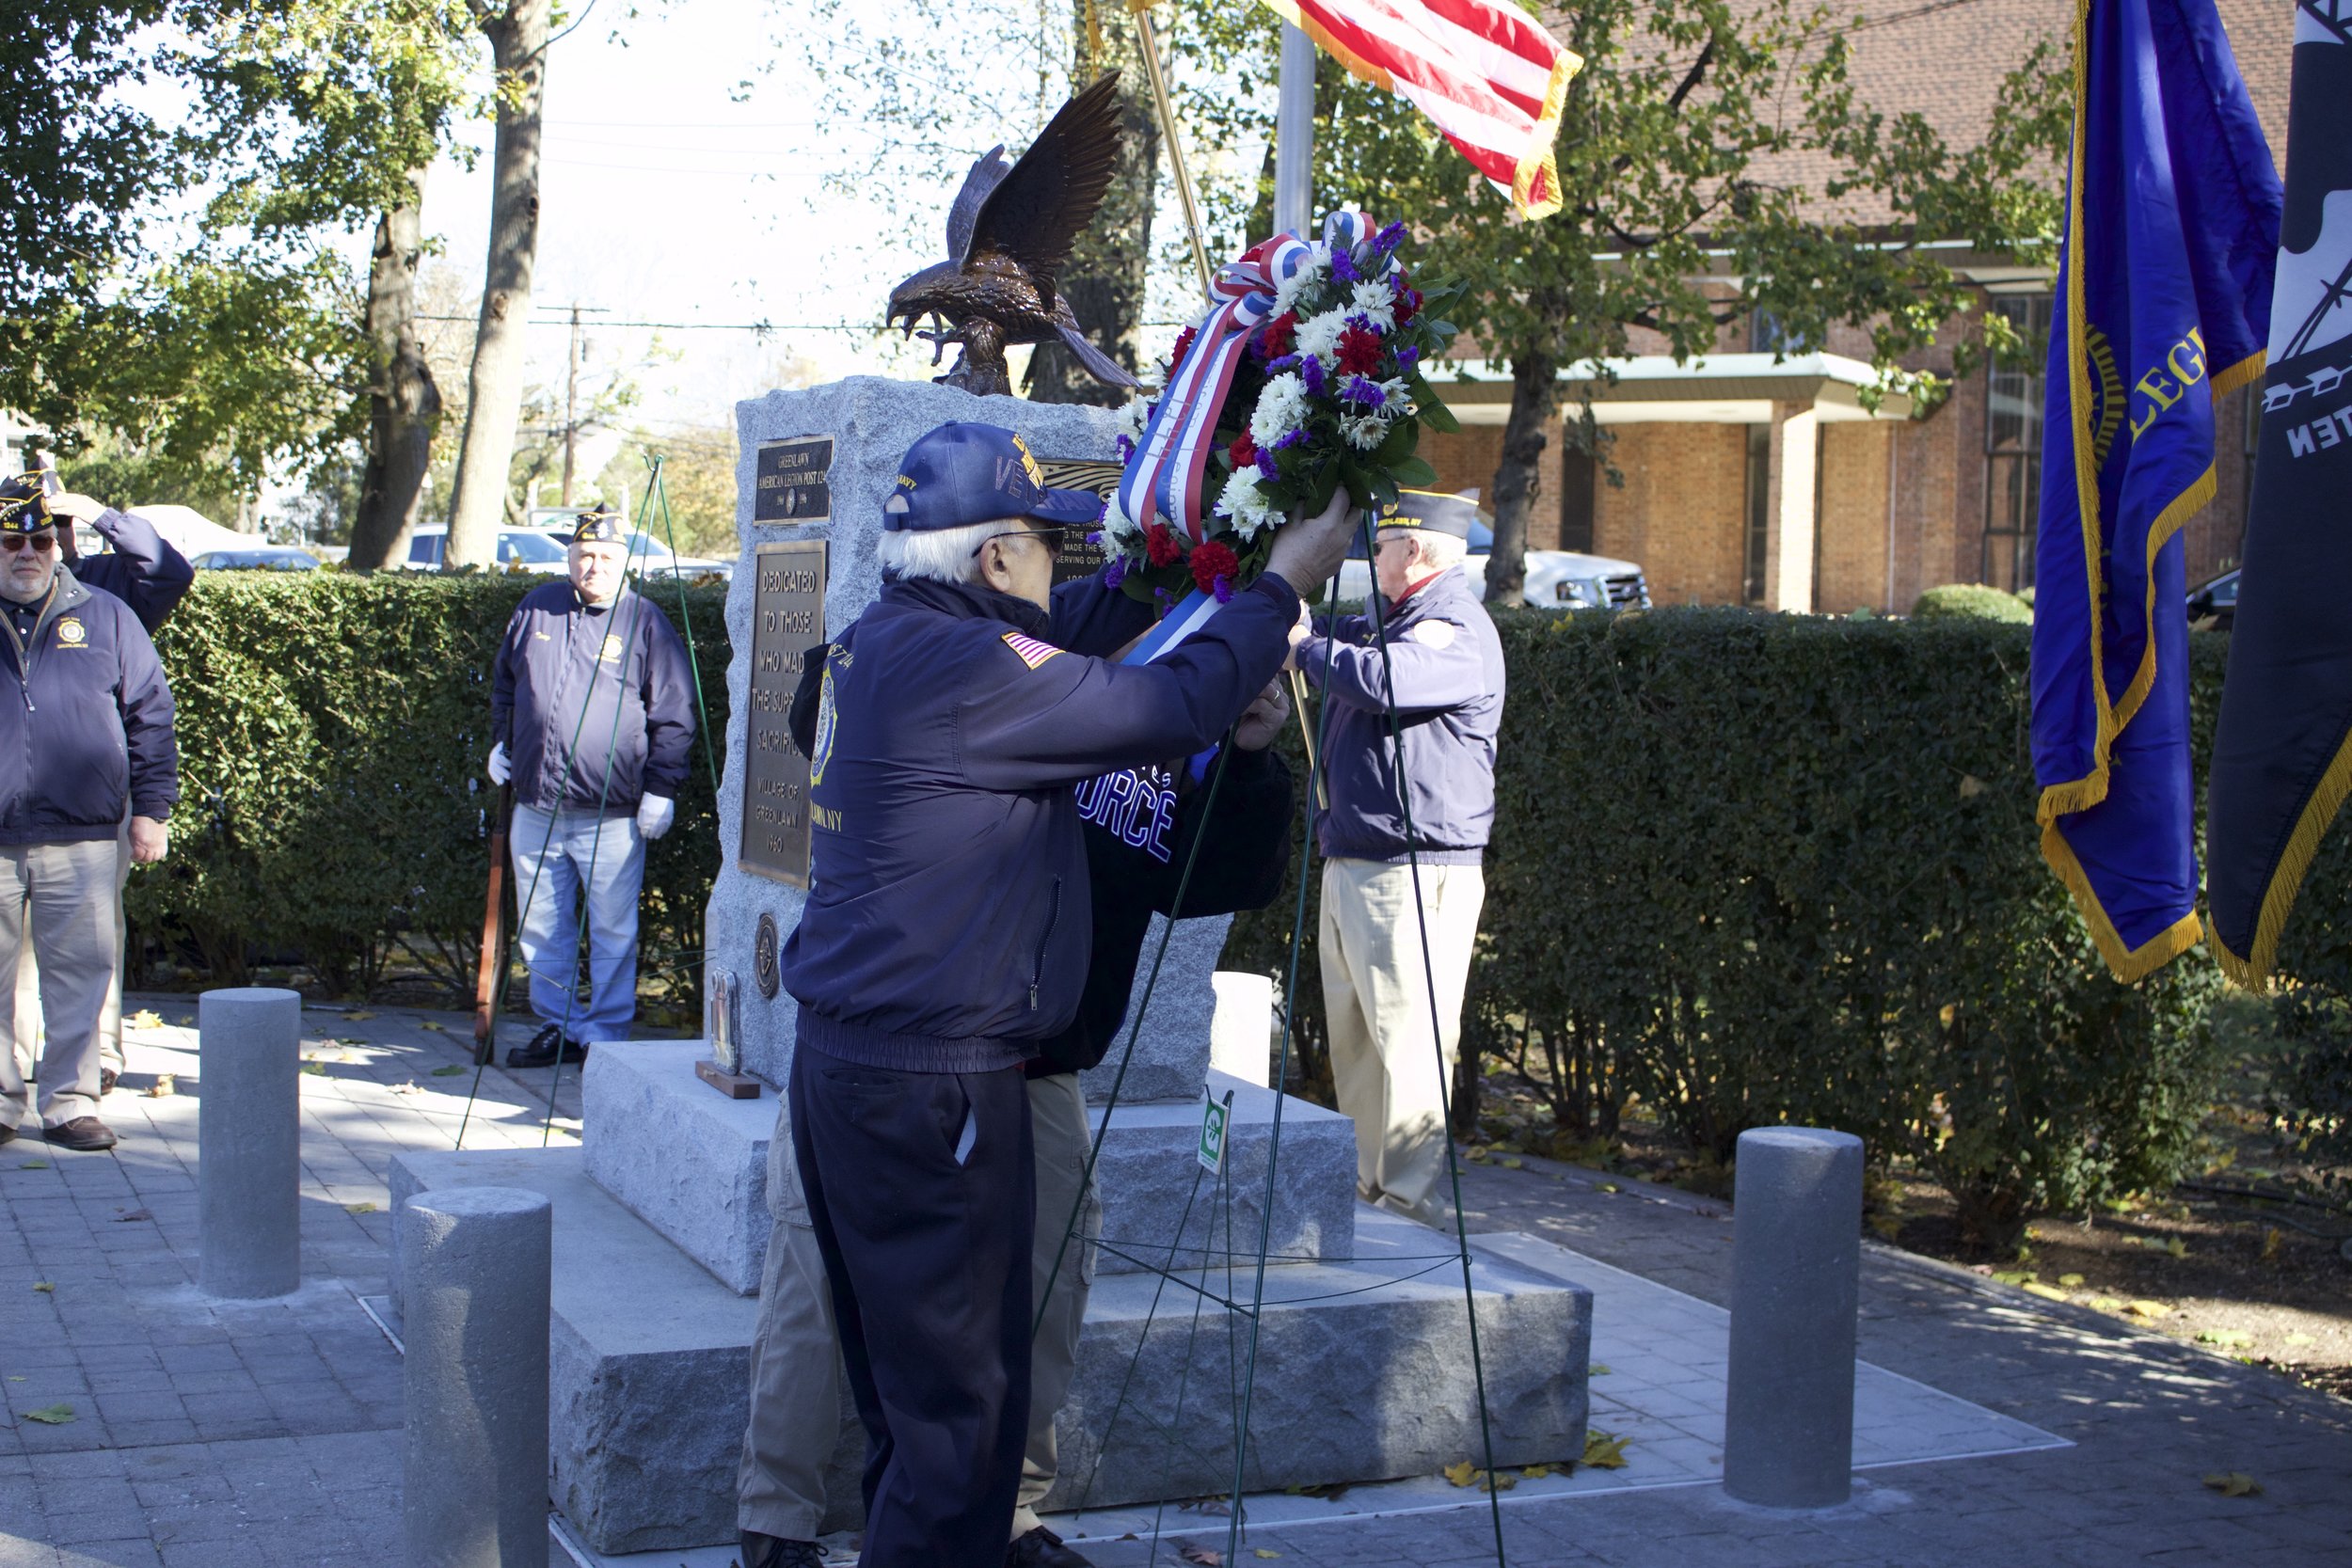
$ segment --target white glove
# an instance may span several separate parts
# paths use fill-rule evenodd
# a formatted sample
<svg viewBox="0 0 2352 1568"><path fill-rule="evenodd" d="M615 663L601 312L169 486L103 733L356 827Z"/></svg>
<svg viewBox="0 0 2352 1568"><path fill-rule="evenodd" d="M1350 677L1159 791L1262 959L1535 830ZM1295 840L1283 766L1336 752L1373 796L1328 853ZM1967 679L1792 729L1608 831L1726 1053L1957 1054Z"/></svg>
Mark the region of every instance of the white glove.
<svg viewBox="0 0 2352 1568"><path fill-rule="evenodd" d="M486 771L493 784L502 786L509 783L511 776L511 764L504 746L501 742L495 745L487 759Z"/></svg>
<svg viewBox="0 0 2352 1568"><path fill-rule="evenodd" d="M649 794L643 797L636 819L641 835L647 840L658 839L667 832L673 823L675 813L674 801L668 798Z"/></svg>

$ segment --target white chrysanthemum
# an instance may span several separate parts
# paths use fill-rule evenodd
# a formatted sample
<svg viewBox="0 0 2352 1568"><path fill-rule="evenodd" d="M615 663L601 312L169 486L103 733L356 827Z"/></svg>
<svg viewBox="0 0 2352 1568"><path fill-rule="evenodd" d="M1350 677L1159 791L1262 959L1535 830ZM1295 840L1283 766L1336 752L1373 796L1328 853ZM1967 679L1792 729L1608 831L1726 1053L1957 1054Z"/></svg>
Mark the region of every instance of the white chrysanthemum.
<svg viewBox="0 0 2352 1568"><path fill-rule="evenodd" d="M1386 282L1366 280L1354 286L1351 313L1364 316L1384 333L1394 328L1394 294Z"/></svg>
<svg viewBox="0 0 2352 1568"><path fill-rule="evenodd" d="M1119 412L1115 431L1139 441L1154 406L1139 392L1131 397Z"/></svg>
<svg viewBox="0 0 2352 1568"><path fill-rule="evenodd" d="M1123 511L1119 496L1115 493L1107 499L1105 513L1101 526L1106 543L1118 547L1136 549L1142 546L1144 533Z"/></svg>
<svg viewBox="0 0 2352 1568"><path fill-rule="evenodd" d="M1319 241L1308 245L1308 256L1294 273L1277 282L1275 293L1275 314L1293 309L1301 292L1321 283L1327 274L1330 261L1330 248Z"/></svg>
<svg viewBox="0 0 2352 1568"><path fill-rule="evenodd" d="M1360 451L1369 451L1379 446L1389 433L1388 421L1375 412L1362 415L1345 416L1339 420L1342 436L1349 445Z"/></svg>
<svg viewBox="0 0 2352 1568"><path fill-rule="evenodd" d="M1337 368L1339 341L1347 325L1347 316L1342 309L1332 309L1314 316L1301 323L1296 331L1295 349L1300 355L1312 356L1322 361L1327 369Z"/></svg>
<svg viewBox="0 0 2352 1568"><path fill-rule="evenodd" d="M1303 383L1295 372L1288 372L1269 378L1252 413L1249 430L1254 445L1270 449L1305 420L1309 399Z"/></svg>
<svg viewBox="0 0 2352 1568"><path fill-rule="evenodd" d="M1231 520L1235 530L1245 540L1253 539L1278 517L1277 512L1255 474L1237 473L1224 486L1215 509L1216 514Z"/></svg>

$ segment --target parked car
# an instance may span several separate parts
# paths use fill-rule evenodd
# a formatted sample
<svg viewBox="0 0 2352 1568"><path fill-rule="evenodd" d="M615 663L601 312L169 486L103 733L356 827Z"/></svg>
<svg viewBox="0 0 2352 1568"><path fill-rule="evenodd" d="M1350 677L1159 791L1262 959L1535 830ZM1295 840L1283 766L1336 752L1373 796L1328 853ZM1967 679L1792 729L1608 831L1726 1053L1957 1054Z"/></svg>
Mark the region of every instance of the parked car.
<svg viewBox="0 0 2352 1568"><path fill-rule="evenodd" d="M2210 629L2229 633L2233 628L2240 571L2233 569L2193 588L2186 598L2187 612L2192 629Z"/></svg>
<svg viewBox="0 0 2352 1568"><path fill-rule="evenodd" d="M1651 603L1644 572L1637 563L1579 552L1553 550L1528 550L1525 554L1521 603L1531 608L1564 610L1649 609ZM1464 567L1480 600L1486 596L1486 575L1493 542L1492 529L1483 513L1472 528ZM1368 595L1373 578L1360 538L1343 565L1338 595L1341 602L1360 602Z"/></svg>
<svg viewBox="0 0 2352 1568"><path fill-rule="evenodd" d="M707 575L731 578L734 562L713 558L676 555L650 534L632 529L628 534L631 569L644 578L682 577L690 579ZM563 526L548 530L552 537L567 543L572 529L567 518Z"/></svg>
<svg viewBox="0 0 2352 1568"><path fill-rule="evenodd" d="M260 545L248 547L207 550L191 557L191 565L198 570L253 569L295 572L316 570L320 564L315 557L296 546Z"/></svg>
<svg viewBox="0 0 2352 1568"><path fill-rule="evenodd" d="M507 529L498 534L497 563L501 569L561 575L568 570L564 546L536 530ZM438 526L417 529L412 535L405 569L431 570L441 566L446 549L447 528Z"/></svg>

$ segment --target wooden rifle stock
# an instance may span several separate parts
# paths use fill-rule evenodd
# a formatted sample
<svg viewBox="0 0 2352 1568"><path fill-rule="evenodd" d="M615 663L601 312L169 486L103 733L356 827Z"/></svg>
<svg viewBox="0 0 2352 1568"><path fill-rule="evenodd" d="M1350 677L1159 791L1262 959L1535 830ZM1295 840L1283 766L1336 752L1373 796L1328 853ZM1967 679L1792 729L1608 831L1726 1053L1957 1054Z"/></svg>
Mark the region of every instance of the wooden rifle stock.
<svg viewBox="0 0 2352 1568"><path fill-rule="evenodd" d="M513 793L511 784L501 786L489 841L489 866L485 917L482 930L475 994L474 1033L476 1066L491 1064L495 1058L495 1028L498 1006L504 986L506 960L504 905Z"/></svg>

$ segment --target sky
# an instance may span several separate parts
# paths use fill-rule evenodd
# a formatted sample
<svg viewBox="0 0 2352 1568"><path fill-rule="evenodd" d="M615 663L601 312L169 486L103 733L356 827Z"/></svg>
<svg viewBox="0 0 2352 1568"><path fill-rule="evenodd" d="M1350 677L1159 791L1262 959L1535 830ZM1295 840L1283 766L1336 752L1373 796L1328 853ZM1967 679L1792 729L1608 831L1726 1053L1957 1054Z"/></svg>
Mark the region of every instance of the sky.
<svg viewBox="0 0 2352 1568"><path fill-rule="evenodd" d="M680 0L629 13L627 0L598 0L550 53L533 321L559 321L575 302L587 308L584 376L623 368L640 384L644 422L656 431L731 424L733 403L774 385L787 369L820 381L852 373L931 375L929 346L874 336L890 286L945 253L945 212L968 161L998 139L1019 153L1041 117L1037 71L1019 59L978 65L960 83L911 85L918 95L953 87L955 158L897 190L919 225L919 252L905 240L870 181L850 192L827 187L823 177L869 169L884 132L857 112L828 117L812 51L822 47L858 71L888 71L866 35L900 24L889 0L849 0L828 27L817 24L814 0ZM489 215L489 124L461 128L482 150L471 171L445 157L427 180L425 229L439 241L443 289L462 289L462 311L478 296ZM547 387L561 383L568 332L556 325L533 329L530 380ZM976 9L1020 15L1031 0L975 0ZM725 326L765 320L779 328L769 339ZM1053 0L1035 14L1067 17L1067 0ZM605 323L680 324L662 330ZM646 364L658 342L670 360ZM1057 74L1047 112L1065 88Z"/></svg>

